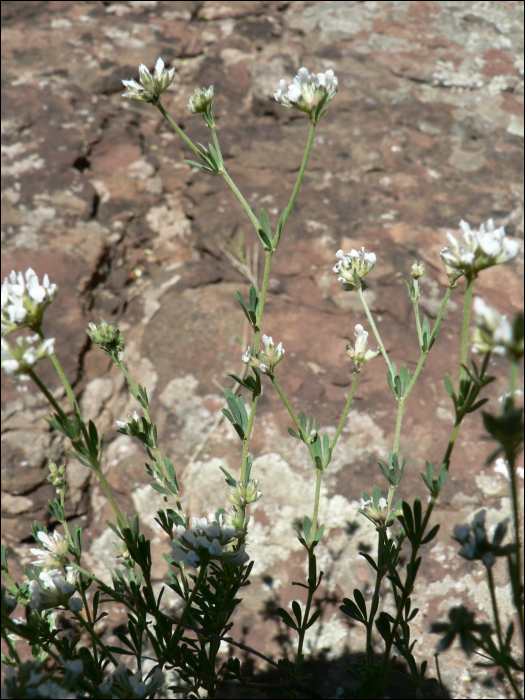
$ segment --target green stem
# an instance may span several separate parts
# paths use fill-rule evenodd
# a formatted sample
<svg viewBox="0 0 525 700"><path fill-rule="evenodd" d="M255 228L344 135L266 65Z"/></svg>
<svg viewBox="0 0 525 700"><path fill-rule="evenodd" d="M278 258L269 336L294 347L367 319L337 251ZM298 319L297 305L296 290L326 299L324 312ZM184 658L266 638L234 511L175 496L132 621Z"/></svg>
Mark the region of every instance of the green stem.
<svg viewBox="0 0 525 700"><path fill-rule="evenodd" d="M412 300L414 311L416 324L420 349L423 345L423 340L420 319L417 299Z"/></svg>
<svg viewBox="0 0 525 700"><path fill-rule="evenodd" d="M190 140L166 112L163 107L159 99L160 102L154 103L169 124L191 149L196 155L200 156L200 151L198 147Z"/></svg>
<svg viewBox="0 0 525 700"><path fill-rule="evenodd" d="M441 321L444 311L452 290L450 287L448 287L445 294L439 311L436 320L432 329L431 337L433 337L437 334Z"/></svg>
<svg viewBox="0 0 525 700"><path fill-rule="evenodd" d="M317 531L317 524L318 514L320 495L320 491L322 479L323 470L319 469L316 469L316 487L314 501L314 508L312 522L312 527L311 531L314 538Z"/></svg>
<svg viewBox="0 0 525 700"><path fill-rule="evenodd" d="M389 359L376 326L370 311L362 289L361 287L357 287L357 291L361 301L369 322L371 326L379 348L391 373L392 373L392 366Z"/></svg>
<svg viewBox="0 0 525 700"><path fill-rule="evenodd" d="M250 219L256 230L258 232L261 226L259 221L249 206L242 194L237 187L225 169L222 175L233 191L239 200L241 204L247 213Z"/></svg>
<svg viewBox="0 0 525 700"><path fill-rule="evenodd" d="M156 438L152 435L154 440L153 449L159 466L166 480L171 484L171 481L162 455L159 448ZM139 395L135 384L121 360L117 365L124 375L131 390L132 395L136 398ZM148 408L141 403L140 404L147 422L151 425L152 423ZM178 510L182 513L183 511L182 506L178 494L173 494L175 499Z"/></svg>
<svg viewBox="0 0 525 700"><path fill-rule="evenodd" d="M191 594L183 610L180 618L172 638L174 640L178 640L178 634L189 611L200 586L201 586L206 574L206 566L201 566L199 572L198 576Z"/></svg>
<svg viewBox="0 0 525 700"><path fill-rule="evenodd" d="M343 428L353 399L357 384L360 372L356 370L354 374L354 377L348 400L338 427L334 437L331 445L330 450L333 451L339 438Z"/></svg>
<svg viewBox="0 0 525 700"><path fill-rule="evenodd" d="M475 277L469 277L467 280L467 285L465 293L462 329L461 354L461 359L460 384L467 378L467 374L464 368L467 364L468 338L469 322L471 301Z"/></svg>
<svg viewBox="0 0 525 700"><path fill-rule="evenodd" d="M378 532L378 567L376 573L376 581L367 623L366 628L366 654L367 662L369 665L373 664L374 656L372 641L373 625L379 604L379 597L382 579L384 578L384 573L382 563L382 538L383 532Z"/></svg>
<svg viewBox="0 0 525 700"><path fill-rule="evenodd" d="M295 414L292 408L275 377L271 377L271 381L279 394L289 413L294 423L298 430L300 435L302 434L302 429L300 423Z"/></svg>
<svg viewBox="0 0 525 700"><path fill-rule="evenodd" d="M241 483L245 485L249 444L253 427L258 400L258 397L253 397L248 423L243 443L241 470Z"/></svg>
<svg viewBox="0 0 525 700"><path fill-rule="evenodd" d="M61 366L57 356L54 354L49 357L52 361L69 398L71 404L76 413L80 416L80 410L70 384ZM40 326L36 331L42 340L47 339Z"/></svg>
<svg viewBox="0 0 525 700"><path fill-rule="evenodd" d="M77 612L73 612L74 616L77 621L88 633L91 637L94 649L98 646L104 651L108 658L117 668L118 662L115 658L110 650L101 640L95 632L92 626L86 622L82 616Z"/></svg>
<svg viewBox="0 0 525 700"><path fill-rule="evenodd" d="M516 547L516 552L511 556L516 570L515 580L517 583L517 590L511 575L511 582L513 590L513 597L515 606L517 610L521 636L523 643L524 635L524 623L523 618L522 595L520 588L522 584L521 563L521 551L520 520L518 494L516 479L516 469L515 460L513 455L507 454L508 467L513 515L514 536Z"/></svg>
<svg viewBox="0 0 525 700"><path fill-rule="evenodd" d="M401 432L402 421L404 406L413 388L427 356L428 355L428 351L426 352L421 352L420 358L417 366L413 374L410 382L403 396L399 401L397 422L396 423L396 428L393 451L397 454L399 449L399 444Z"/></svg>
<svg viewBox="0 0 525 700"><path fill-rule="evenodd" d="M385 645L385 649L380 673L385 678L388 666L390 654L394 641L396 632L402 617L406 601L413 591L414 580L409 587L408 581L405 581L405 586L397 610L397 614L392 626L388 639ZM432 495L429 504L423 520L420 532L421 536L413 545L410 560L408 567L412 568L417 557L421 538L424 534L434 507L436 500Z"/></svg>
<svg viewBox="0 0 525 700"><path fill-rule="evenodd" d="M257 313L256 325L258 331L260 329L265 303L269 279L273 251L265 251L265 266L262 286L260 298ZM254 351L258 352L258 344Z"/></svg>
<svg viewBox="0 0 525 700"><path fill-rule="evenodd" d="M281 234L284 229L287 220L292 208L301 184L307 164L314 137L316 124L311 123L310 130L305 151L302 162L295 185L281 222Z"/></svg>
<svg viewBox="0 0 525 700"><path fill-rule="evenodd" d="M70 562L71 566L87 577L92 580L109 596L113 599L117 599L119 603L120 603L129 609L138 619L149 638L158 660L162 660L162 651L156 639L155 635L152 634L146 621L138 609L135 603L130 603L126 596L120 594L106 585L103 581L74 562Z"/></svg>
<svg viewBox="0 0 525 700"><path fill-rule="evenodd" d="M224 169L224 163L222 154L216 133L216 127L214 123L213 125L209 127L211 131L214 144L220 159L220 163L222 168Z"/></svg>
<svg viewBox="0 0 525 700"><path fill-rule="evenodd" d="M295 672L296 677L300 678L302 671L304 655L303 654L303 648L306 631L306 625L309 619L311 606L316 587L317 580L316 560L313 551L308 550L309 558L308 595L301 626L298 630L298 634L299 638Z"/></svg>
<svg viewBox="0 0 525 700"><path fill-rule="evenodd" d="M33 370L29 370L28 374L38 387L58 414L66 424L70 423L66 415L50 392Z"/></svg>

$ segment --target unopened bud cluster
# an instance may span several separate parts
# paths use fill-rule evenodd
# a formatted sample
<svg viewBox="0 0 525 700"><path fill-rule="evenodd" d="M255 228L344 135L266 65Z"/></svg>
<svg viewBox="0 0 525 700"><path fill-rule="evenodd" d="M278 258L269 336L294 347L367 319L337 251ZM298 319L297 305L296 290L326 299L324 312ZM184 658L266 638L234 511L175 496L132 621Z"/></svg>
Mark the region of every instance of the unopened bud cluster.
<svg viewBox="0 0 525 700"><path fill-rule="evenodd" d="M214 86L210 86L208 89L204 88L196 88L192 96L190 97L189 102L186 108L188 112L194 115L199 113L203 114L207 112L213 103L214 91Z"/></svg>
<svg viewBox="0 0 525 700"><path fill-rule="evenodd" d="M117 432L134 437L138 437L141 433L143 434L146 432L147 424L143 418L139 416L135 410L133 416L128 415L128 421L117 421Z"/></svg>
<svg viewBox="0 0 525 700"><path fill-rule="evenodd" d="M259 480L250 480L247 485L237 482L236 486L228 488L228 501L233 504L242 508L246 507L249 504L257 501L261 496L263 492L257 491L257 488Z"/></svg>
<svg viewBox="0 0 525 700"><path fill-rule="evenodd" d="M62 494L65 490L67 486L67 480L65 476L66 472L66 464L64 464L59 467L52 461L50 459L49 464L49 469L50 473L47 477L47 479L56 489L58 495Z"/></svg>
<svg viewBox="0 0 525 700"><path fill-rule="evenodd" d="M114 323L109 324L102 319L98 326L91 322L88 327L87 333L92 342L101 346L105 353L117 364L123 360L125 347L125 338L121 332L116 328Z"/></svg>

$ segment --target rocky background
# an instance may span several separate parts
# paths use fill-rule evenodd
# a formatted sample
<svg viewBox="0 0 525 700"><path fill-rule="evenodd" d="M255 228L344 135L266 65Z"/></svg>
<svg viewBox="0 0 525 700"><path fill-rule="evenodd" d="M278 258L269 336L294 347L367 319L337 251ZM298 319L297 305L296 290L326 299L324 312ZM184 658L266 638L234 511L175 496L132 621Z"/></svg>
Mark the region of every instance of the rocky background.
<svg viewBox="0 0 525 700"><path fill-rule="evenodd" d="M2 275L31 267L60 285L59 295L46 314L45 326L87 415L107 438L104 471L122 509L140 515L142 527L153 540L154 573L158 586L166 574L162 553L169 545L153 519L162 499L150 489L141 445L115 432L115 422L137 407L103 352L89 344L85 331L88 321L116 320L127 339L126 363L134 379L147 387L163 450L176 466L188 513L201 517L227 505L220 465L237 475L241 448L232 427L221 418L228 372L239 373L248 332L233 292L248 290L247 269L261 281L262 259L249 220L225 182L183 163L191 154L153 106L123 100L121 79L137 78L140 62L152 68L159 56L178 73L162 104L190 138L207 143L206 126L184 109L195 87L214 85L219 138L229 172L257 213L263 205L274 227L293 187L308 134L308 117L279 106L272 97L282 76L290 81L302 64L314 73L334 69L341 88L318 127L307 173L272 268L263 332L282 342L287 353L276 374L295 409L315 414L325 429L335 431L353 376L345 347L357 322L369 327L356 295L343 292L332 271L336 250L365 247L379 256L367 294L391 359L413 370L419 356L412 309L404 284L414 258L426 262L421 308L433 319L447 287L438 252L463 217L475 226L491 217L512 236L523 238L523 2L109 2L2 2ZM348 682L342 670L364 648L362 632L337 610L355 587L370 595L373 572L358 552L375 548L375 531L358 512L361 492L385 485L375 460L389 458L397 412L380 358L363 370L354 403L324 483L320 512L326 535L316 552L326 580L317 600L323 607L322 622L307 640L317 662L318 689L328 697L345 697ZM304 445L288 437L289 416L268 382L260 402L251 448L263 498L254 507L249 551L256 563L232 636L271 655L292 653L293 642L279 625L274 610L301 595L291 582L305 577L305 558L292 528L312 508L314 476ZM481 568L459 558L450 536L455 523L466 523L476 509L486 507L488 523L496 523L509 513L508 484L502 469L484 463L493 446L485 440L478 414L466 421L453 455L451 474L434 516L443 526L426 553L414 597L421 610L413 625L420 659L431 658L436 638L428 626L460 601L487 614L490 606ZM31 562L29 528L34 519L51 526L45 504L54 494L47 481L47 459L64 460L68 446L47 425L48 406L34 386L3 379L2 534L15 574ZM409 459L399 496L410 501L427 493L419 475L427 458L439 464L451 429L452 409L442 378L459 356L459 330L464 287L460 285L451 298L437 342L406 408L400 454ZM68 457L70 488L67 516L85 529L86 563L106 581L115 562L114 536L104 522L114 516L101 490L84 467ZM443 679L453 697L502 697L502 685L493 673L455 651L441 657ZM522 255L510 264L482 272L476 291L510 317L522 307ZM495 360L492 369L502 379L488 391L493 411L505 389L506 363ZM510 598L503 567L497 568L498 594L507 616ZM240 241L248 258L244 273L227 252ZM51 364L41 364L40 375L63 397ZM326 660L333 662L331 674L319 671ZM107 625L106 638L114 641L114 627ZM175 609L178 601L163 597Z"/></svg>

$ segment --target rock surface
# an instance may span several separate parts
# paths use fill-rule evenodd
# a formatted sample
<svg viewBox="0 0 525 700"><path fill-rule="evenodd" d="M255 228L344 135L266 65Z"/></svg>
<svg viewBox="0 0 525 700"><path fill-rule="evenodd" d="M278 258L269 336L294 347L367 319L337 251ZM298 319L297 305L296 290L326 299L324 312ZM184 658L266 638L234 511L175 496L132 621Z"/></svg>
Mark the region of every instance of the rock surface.
<svg viewBox="0 0 525 700"><path fill-rule="evenodd" d="M334 69L340 89L318 127L306 175L272 268L263 330L287 348L277 376L294 409L315 414L329 434L334 434L353 378L345 347L358 322L370 330L357 295L343 292L332 271L336 250L365 247L379 256L370 279L369 302L391 360L412 370L419 359L413 312L404 284L414 259L426 262L421 309L434 319L447 284L438 253L462 218L476 226L491 217L511 235L523 240L523 2L53 2L3 2L2 189L2 275L31 267L60 285L59 295L46 314L45 333L56 338L57 352L86 414L108 438L104 471L122 509L139 513L145 532L152 537L157 586L165 576L166 539L152 518L162 502L149 487L141 445L115 432L115 421L136 409L122 379L84 335L88 321L116 320L127 339L126 363L133 378L147 387L162 447L182 478L186 511L200 517L227 505L220 465L237 475L241 454L236 433L220 418L227 372L241 372L240 356L251 339L233 291L247 291L249 282L227 256L228 245L243 238L252 273L262 280L263 256L245 212L224 181L184 164L191 153L152 106L123 100L121 79L137 78L139 62L152 68L159 54L178 74L162 100L167 112L194 141L208 142L204 123L184 110L194 87L214 85L219 139L229 172L256 213L264 206L274 228L294 186L308 134L308 118L278 105L272 95L282 77L290 81L302 64L314 73ZM387 387L382 359L363 369L352 410L323 484L320 512L326 535L317 551L324 577L322 626L306 640L318 659L339 660L318 687L328 698L345 696L344 664L364 648L361 630L349 625L337 608L356 586L369 597L374 573L358 552L374 550L376 534L359 513L361 491L386 486L375 461L389 459L397 409ZM289 415L268 381L260 401L251 449L263 496L254 508L249 551L256 563L232 636L273 656L293 648L278 625L275 609L300 596L290 583L305 577L305 560L292 526L312 510L315 477L304 446L288 436ZM434 516L443 526L424 558L414 598L421 610L413 625L419 658L431 660L435 639L428 626L461 601L487 615L491 606L480 568L457 557L451 530L483 505L490 525L509 514L508 482L500 470L484 463L493 446L483 440L479 414L466 421L453 456L451 474ZM16 572L31 561L29 527L35 519L52 526L45 506L53 491L46 480L48 459L63 460L69 447L46 425L47 405L31 383L17 385L3 376L2 537ZM438 464L451 430L452 408L441 379L457 360L464 287L459 285L447 308L440 336L407 406L400 454L409 460L399 497L427 499L419 474L428 458ZM114 514L86 469L68 457L70 486L67 516L84 528L88 564L106 581L115 562L112 533L104 523ZM453 697L501 697L501 684L458 652L446 653L442 679ZM510 264L483 272L475 291L511 317L522 308L522 253ZM505 389L506 364L498 359L492 369L502 380L490 388L491 409ZM495 573L506 618L511 605L503 566ZM51 364L41 364L41 377L64 399Z"/></svg>

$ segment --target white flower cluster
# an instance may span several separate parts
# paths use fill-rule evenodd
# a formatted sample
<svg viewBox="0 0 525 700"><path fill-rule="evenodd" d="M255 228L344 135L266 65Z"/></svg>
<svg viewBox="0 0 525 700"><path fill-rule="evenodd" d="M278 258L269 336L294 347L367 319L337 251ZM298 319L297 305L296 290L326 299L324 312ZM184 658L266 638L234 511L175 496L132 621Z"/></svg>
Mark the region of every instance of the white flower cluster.
<svg viewBox="0 0 525 700"><path fill-rule="evenodd" d="M112 685L127 693L121 697L137 698L154 697L156 693L163 685L165 681L164 674L158 666L150 677L148 683L142 680L142 671L139 670L134 673L128 669L125 663L121 662L110 677L99 686L99 690L105 696L118 697L112 693Z"/></svg>
<svg viewBox="0 0 525 700"><path fill-rule="evenodd" d="M188 112L194 115L200 113L205 113L208 109L213 100L214 94L214 86L210 86L208 89L202 88L196 88L192 96L190 97L189 102L186 108Z"/></svg>
<svg viewBox="0 0 525 700"><path fill-rule="evenodd" d="M262 337L264 348L260 353L260 360L252 356L250 347L249 345L245 353L241 358L243 362L257 369L263 373L272 376L275 366L284 358L285 350L280 342L276 348L272 337L263 334Z"/></svg>
<svg viewBox="0 0 525 700"><path fill-rule="evenodd" d="M55 530L51 536L43 531L38 532L37 536L45 549L30 548L30 552L38 558L32 563L43 569L54 569L68 562L69 543L66 537L62 536Z"/></svg>
<svg viewBox="0 0 525 700"><path fill-rule="evenodd" d="M54 354L54 338L47 339L42 341L38 335L34 335L27 337L22 336L18 338L14 346L10 345L3 337L1 340L1 368L9 375L27 375L39 361ZM20 379L27 380L28 376L21 376ZM36 348L34 344L41 340Z"/></svg>
<svg viewBox="0 0 525 700"><path fill-rule="evenodd" d="M475 297L473 307L475 314L475 326L472 333L472 351L478 354L484 354L488 352L501 356L506 355L508 351L520 357L523 353L523 339L515 339L513 327L506 316L502 316L495 308L487 305L481 297Z"/></svg>
<svg viewBox="0 0 525 700"><path fill-rule="evenodd" d="M50 283L48 275L45 274L41 285L35 271L29 267L24 276L21 272L12 271L9 276L5 278L1 288L1 322L2 336L25 327L35 329L41 325L43 314L46 308L52 303L58 291L58 285Z"/></svg>
<svg viewBox="0 0 525 700"><path fill-rule="evenodd" d="M160 56L156 64L153 75L143 63L139 67L139 73L142 86L133 79L122 81L126 88L126 91L123 96L133 101L146 102L151 102L169 87L173 81L176 69L166 70L164 64Z"/></svg>
<svg viewBox="0 0 525 700"><path fill-rule="evenodd" d="M344 291L351 291L356 288L355 273L360 280L373 269L377 262L377 256L373 253L365 253L365 249L363 246L360 251L353 249L346 255L341 249L335 254L339 261L333 268L333 272L338 275L338 281L341 282Z"/></svg>
<svg viewBox="0 0 525 700"><path fill-rule="evenodd" d="M245 551L246 546L244 542L237 551L228 552L225 548L236 539L236 532L235 527L225 524L223 515L219 515L219 522L208 523L206 518L192 518L193 523L190 530L181 525L177 526L177 542L172 542L173 547L172 552L173 559L182 563L187 566L196 567L207 564L211 559L227 561L232 564L241 565L249 561L249 556Z"/></svg>
<svg viewBox="0 0 525 700"><path fill-rule="evenodd" d="M275 100L284 106L304 112L317 121L322 115L322 111L328 103L336 94L338 90L338 80L333 71L329 70L325 73L309 74L307 68L302 67L294 78L292 84L288 86L285 79L280 80L280 87L274 94Z"/></svg>
<svg viewBox="0 0 525 700"><path fill-rule="evenodd" d="M496 228L493 220L489 219L486 225L482 223L479 229L471 229L470 225L463 219L460 223L460 233L459 240L448 231L447 236L450 245L441 251L441 256L450 279L456 270L470 277L474 276L481 270L496 265L508 262L518 254L519 244L517 240L506 238L504 227Z"/></svg>
<svg viewBox="0 0 525 700"><path fill-rule="evenodd" d="M72 567L66 567L66 576L60 570L56 569L41 573L39 579L31 581L29 585L30 589L31 597L30 607L39 610L55 608L63 606L74 612L79 612L83 607L83 603L80 597L76 596L72 597L77 588L78 582L78 571Z"/></svg>
<svg viewBox="0 0 525 700"><path fill-rule="evenodd" d="M128 421L116 421L117 425L117 432L127 435L134 436L143 431L144 433L143 420L135 410L133 416L128 415Z"/></svg>
<svg viewBox="0 0 525 700"><path fill-rule="evenodd" d="M360 369L361 365L377 357L380 353L380 349L372 349L366 350L369 333L363 329L363 325L357 324L355 327L355 333L356 341L353 349L350 343L347 346L347 352L353 360L356 366L356 369Z"/></svg>

